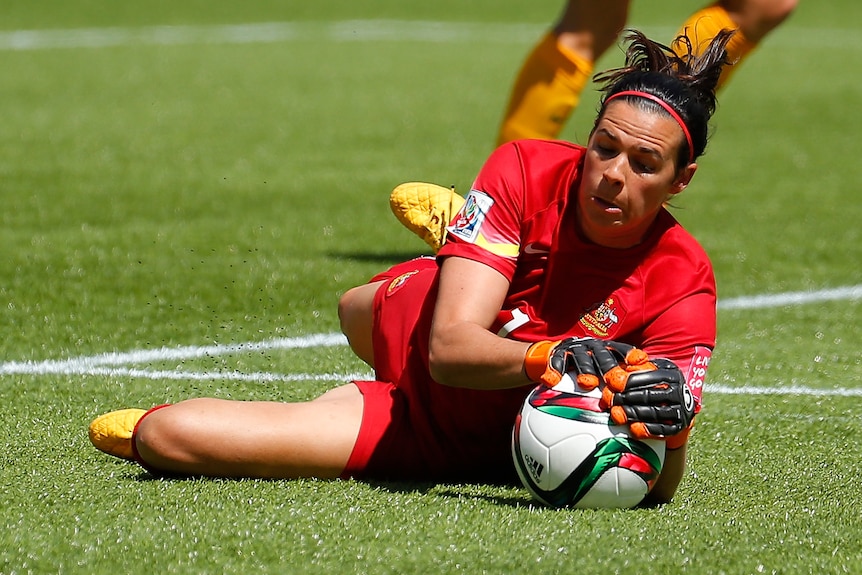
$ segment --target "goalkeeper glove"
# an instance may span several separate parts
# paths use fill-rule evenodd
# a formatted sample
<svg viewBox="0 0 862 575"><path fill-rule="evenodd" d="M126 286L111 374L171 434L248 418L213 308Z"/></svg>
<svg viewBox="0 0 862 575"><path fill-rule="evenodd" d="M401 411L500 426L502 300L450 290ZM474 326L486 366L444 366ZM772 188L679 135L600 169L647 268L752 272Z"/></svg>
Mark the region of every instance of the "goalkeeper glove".
<svg viewBox="0 0 862 575"><path fill-rule="evenodd" d="M565 373L575 373L578 385L587 390L594 389L603 380L605 384L602 397L602 406L610 411L612 420L619 425L628 424L633 435L638 438L667 440L668 447L674 449L682 446L686 441L694 419L695 401L682 373L674 363L666 359L651 360L644 350L621 342L591 338L568 338L560 341L543 341L532 344L525 355L525 371L531 380L550 386L556 385Z"/></svg>
<svg viewBox="0 0 862 575"><path fill-rule="evenodd" d="M599 340L594 338L572 338L559 341L543 341L532 344L527 351L524 362L526 374L531 380L553 386L559 383L564 373L574 373L577 383L583 388L589 390L596 388L602 379L616 391L622 391L625 386L626 371L619 364L629 359L629 365L642 369L648 358L644 352L631 346L617 342Z"/></svg>
<svg viewBox="0 0 862 575"><path fill-rule="evenodd" d="M654 359L648 362L650 367L631 371L631 366L627 366L624 390L616 391L606 387L603 392L602 405L610 409L612 420L619 425L628 424L633 436L644 439L665 439L669 448L674 449L682 446L686 441L695 416L695 399L680 370L672 361L665 359Z"/></svg>

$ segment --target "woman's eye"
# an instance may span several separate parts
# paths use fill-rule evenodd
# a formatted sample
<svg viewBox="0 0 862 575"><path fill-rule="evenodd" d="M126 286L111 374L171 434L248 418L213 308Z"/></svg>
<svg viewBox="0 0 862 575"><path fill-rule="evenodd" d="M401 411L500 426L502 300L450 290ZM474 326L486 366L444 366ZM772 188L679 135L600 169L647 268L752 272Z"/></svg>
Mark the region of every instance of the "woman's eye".
<svg viewBox="0 0 862 575"><path fill-rule="evenodd" d="M606 146L600 144L596 144L595 147L596 150L599 155L604 158L611 157L614 153L612 149Z"/></svg>
<svg viewBox="0 0 862 575"><path fill-rule="evenodd" d="M632 164L634 168L637 172L644 173L655 173L655 168L651 165L635 160L633 160Z"/></svg>

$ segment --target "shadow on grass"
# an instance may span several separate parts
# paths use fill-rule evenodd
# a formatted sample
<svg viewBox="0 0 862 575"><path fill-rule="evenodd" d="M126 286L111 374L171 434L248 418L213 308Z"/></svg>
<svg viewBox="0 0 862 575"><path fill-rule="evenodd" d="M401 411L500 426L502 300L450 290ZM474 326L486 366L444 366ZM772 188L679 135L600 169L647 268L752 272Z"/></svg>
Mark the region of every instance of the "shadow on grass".
<svg viewBox="0 0 862 575"><path fill-rule="evenodd" d="M497 505L520 508L540 505L526 493L514 495L495 495L489 491L503 489L509 490L520 487L516 484L508 482L490 483L482 482L458 484L426 482L390 481L362 481L373 488L395 493L413 494L412 493L458 499L471 499L482 500Z"/></svg>
<svg viewBox="0 0 862 575"><path fill-rule="evenodd" d="M364 481L363 483L375 488L396 493L416 493L424 495L447 497L458 499L469 499L482 500L497 505L515 508L535 508L561 512L568 511L579 512L584 510L571 507L563 507L557 508L549 507L537 501L523 489L519 483L492 483L482 482L458 484L453 484L426 482L384 482ZM647 500L627 511L660 509L668 504L653 502ZM516 494L496 495L489 492L500 489L509 491L518 490Z"/></svg>
<svg viewBox="0 0 862 575"><path fill-rule="evenodd" d="M460 484L451 483L408 481L353 480L377 490L401 494L415 494L456 499L469 499L482 500L496 505L520 508L539 506L527 493L507 495L495 495L489 491L504 489L508 490L517 489L519 484L502 482L496 483L486 482L464 483ZM243 479L219 478L196 476L176 476L154 473L142 469L132 477L136 481L143 483L154 481L175 481L179 482L188 481L220 482L243 481ZM281 479L266 480L254 479L254 481L293 481Z"/></svg>
<svg viewBox="0 0 862 575"><path fill-rule="evenodd" d="M408 252L363 253L353 252L329 252L327 255L332 258L339 259L346 259L358 262L369 263L379 263L383 265L392 265L410 260L420 256L430 256L431 254L418 251L412 251Z"/></svg>
<svg viewBox="0 0 862 575"><path fill-rule="evenodd" d="M391 493L408 495L415 494L424 496L449 498L459 500L469 499L486 502L498 506L503 506L515 509L540 509L552 512L579 512L585 510L568 507L553 508L546 506L532 498L519 484L508 482L485 482L455 483L407 481L353 480L374 489ZM134 481L145 482L166 480L173 481L203 481L222 482L243 481L243 479L219 478L212 478L197 476L164 476L156 475L144 470L142 470L134 476ZM668 504L646 501L626 511L633 512L649 512L663 508ZM495 489L512 492L505 494L494 494ZM254 479L254 481L294 481L281 479L266 480Z"/></svg>

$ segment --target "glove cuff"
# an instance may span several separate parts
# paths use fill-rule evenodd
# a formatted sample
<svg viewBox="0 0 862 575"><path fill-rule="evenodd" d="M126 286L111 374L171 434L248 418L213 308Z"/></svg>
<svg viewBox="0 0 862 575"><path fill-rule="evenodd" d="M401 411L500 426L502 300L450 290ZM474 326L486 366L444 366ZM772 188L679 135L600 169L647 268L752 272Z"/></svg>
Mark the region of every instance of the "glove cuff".
<svg viewBox="0 0 862 575"><path fill-rule="evenodd" d="M560 342L545 340L534 343L527 349L524 360L524 369L527 376L532 382L543 382L543 377L548 369L550 356L553 350Z"/></svg>

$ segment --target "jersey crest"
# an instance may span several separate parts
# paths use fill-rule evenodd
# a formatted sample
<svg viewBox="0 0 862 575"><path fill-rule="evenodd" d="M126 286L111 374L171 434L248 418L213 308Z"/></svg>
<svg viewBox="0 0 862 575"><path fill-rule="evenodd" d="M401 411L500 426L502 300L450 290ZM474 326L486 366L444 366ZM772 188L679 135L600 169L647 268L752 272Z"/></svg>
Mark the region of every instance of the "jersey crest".
<svg viewBox="0 0 862 575"><path fill-rule="evenodd" d="M608 338L617 328L625 317L625 310L614 296L610 296L604 301L596 305L585 313L578 322L585 331L599 338Z"/></svg>
<svg viewBox="0 0 862 575"><path fill-rule="evenodd" d="M387 297L391 296L403 287L412 276L418 273L419 270L414 270L402 274L392 279L387 287L385 295Z"/></svg>

